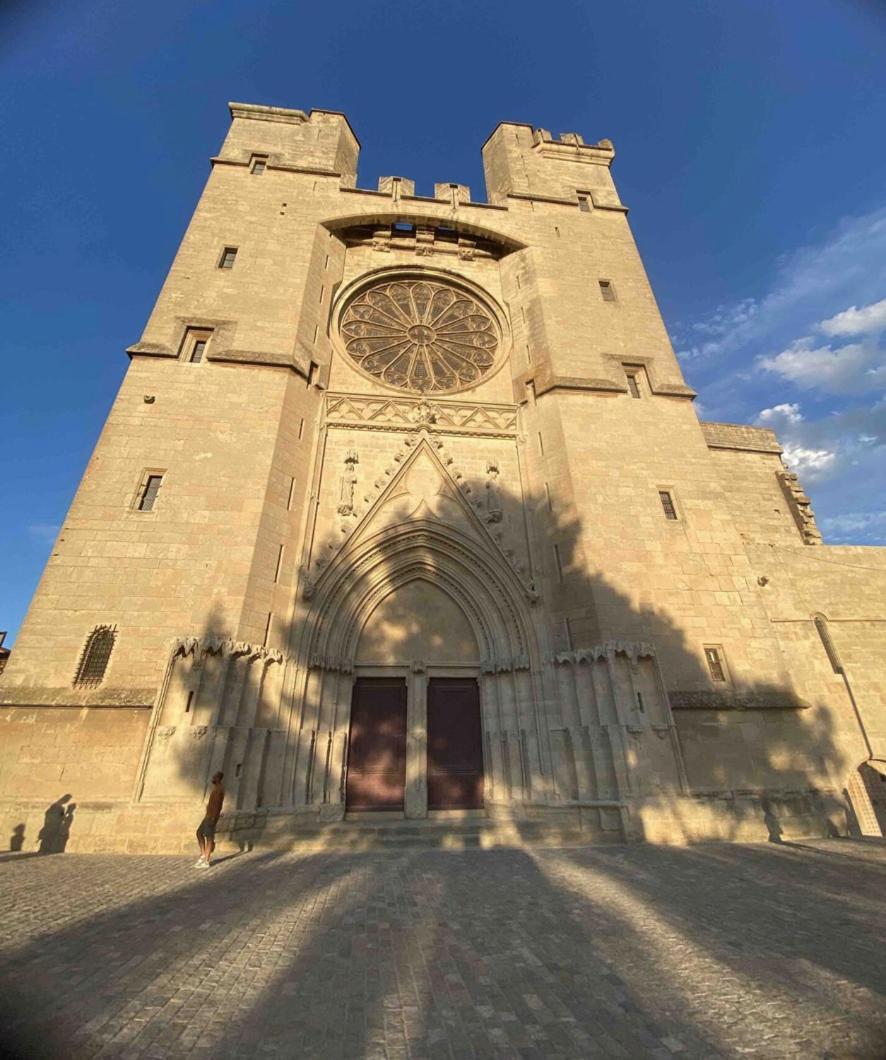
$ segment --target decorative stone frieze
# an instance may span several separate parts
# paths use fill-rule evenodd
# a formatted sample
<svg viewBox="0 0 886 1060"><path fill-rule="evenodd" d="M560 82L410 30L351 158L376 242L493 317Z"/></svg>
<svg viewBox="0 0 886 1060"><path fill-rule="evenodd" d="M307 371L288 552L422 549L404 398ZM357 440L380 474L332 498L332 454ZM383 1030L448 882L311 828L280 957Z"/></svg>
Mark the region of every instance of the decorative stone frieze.
<svg viewBox="0 0 886 1060"><path fill-rule="evenodd" d="M438 399L431 401L425 398L392 398L331 393L326 395L325 414L326 423L367 430L386 430L411 432L420 426L432 432L471 436L515 438L517 433L517 406L455 401Z"/></svg>

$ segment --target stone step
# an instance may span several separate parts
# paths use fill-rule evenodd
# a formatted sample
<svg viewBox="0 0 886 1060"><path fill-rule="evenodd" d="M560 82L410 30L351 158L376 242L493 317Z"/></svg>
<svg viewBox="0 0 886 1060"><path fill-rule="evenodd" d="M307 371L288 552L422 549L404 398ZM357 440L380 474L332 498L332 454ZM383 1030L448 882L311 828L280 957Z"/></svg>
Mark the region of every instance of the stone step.
<svg viewBox="0 0 886 1060"><path fill-rule="evenodd" d="M246 847L251 849L314 852L425 849L455 850L534 846L555 847L621 842L619 835L587 831L573 827L560 827L529 821L507 821L479 818L452 820L407 820L400 818L381 821L363 819L298 826L289 821L271 822L263 829L241 829L229 837L219 837L219 849L230 850Z"/></svg>

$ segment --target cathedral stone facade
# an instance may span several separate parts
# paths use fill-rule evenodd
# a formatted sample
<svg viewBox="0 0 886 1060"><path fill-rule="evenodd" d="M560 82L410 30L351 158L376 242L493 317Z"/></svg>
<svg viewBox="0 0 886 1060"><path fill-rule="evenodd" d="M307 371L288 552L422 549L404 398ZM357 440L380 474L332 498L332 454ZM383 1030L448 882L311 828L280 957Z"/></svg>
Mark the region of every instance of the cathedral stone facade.
<svg viewBox="0 0 886 1060"><path fill-rule="evenodd" d="M344 114L231 104L232 124L141 339L128 349L130 366L56 544L1 683L0 799L5 827L35 843L49 804L67 809L68 850L177 850L189 844L210 775L222 768L229 793L223 825L233 838L270 843L338 827L349 815L443 819L481 816L515 837L673 841L881 831L886 750L886 549L824 546L807 498L768 429L698 421L610 173L614 145L513 123L499 124L483 147L488 202L473 202L467 186L442 182L422 196L408 177L383 177L375 190L357 186L358 142Z"/></svg>

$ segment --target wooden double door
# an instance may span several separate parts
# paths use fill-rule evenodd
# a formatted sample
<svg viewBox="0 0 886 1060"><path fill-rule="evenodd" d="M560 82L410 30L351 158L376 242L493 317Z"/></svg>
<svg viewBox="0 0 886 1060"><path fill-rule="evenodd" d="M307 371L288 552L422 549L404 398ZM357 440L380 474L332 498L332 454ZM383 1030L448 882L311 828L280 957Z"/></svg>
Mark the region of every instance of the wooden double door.
<svg viewBox="0 0 886 1060"><path fill-rule="evenodd" d="M345 808L349 810L404 810L407 775L407 738L410 710L405 677L357 678L352 701ZM484 806L481 722L478 684L474 678L432 678L427 681L426 712L426 754L424 776L417 778L426 785L428 810L477 809Z"/></svg>

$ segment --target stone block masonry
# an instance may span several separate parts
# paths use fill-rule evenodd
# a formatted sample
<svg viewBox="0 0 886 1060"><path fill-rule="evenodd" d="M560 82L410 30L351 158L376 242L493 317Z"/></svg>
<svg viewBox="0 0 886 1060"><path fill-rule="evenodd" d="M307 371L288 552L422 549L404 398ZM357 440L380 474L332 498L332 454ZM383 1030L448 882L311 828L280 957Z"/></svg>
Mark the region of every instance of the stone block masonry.
<svg viewBox="0 0 886 1060"><path fill-rule="evenodd" d="M373 189L358 186L359 143L344 114L231 103L231 125L142 335L129 347L130 366L57 541L0 685L0 809L12 835L34 850L46 815L65 818L67 850L183 850L216 769L226 774L229 833L242 821L274 819L286 834L340 822L349 811L349 776L369 777L377 808L419 819L446 810L603 836L663 841L882 831L886 668L880 632L886 618L884 550L824 546L808 499L770 430L698 421L612 176L613 143L503 122L482 146L488 203L448 174L423 196L408 177L382 177ZM393 691L371 721L352 725L352 702L382 687Z"/></svg>

